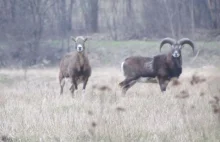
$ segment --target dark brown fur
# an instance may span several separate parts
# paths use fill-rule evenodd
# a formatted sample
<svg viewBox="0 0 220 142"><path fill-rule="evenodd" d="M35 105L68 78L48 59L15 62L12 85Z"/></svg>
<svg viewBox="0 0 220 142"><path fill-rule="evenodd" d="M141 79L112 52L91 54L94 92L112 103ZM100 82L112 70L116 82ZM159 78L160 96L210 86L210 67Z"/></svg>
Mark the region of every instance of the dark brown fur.
<svg viewBox="0 0 220 142"><path fill-rule="evenodd" d="M182 61L181 50L183 47L183 45L187 44L191 46L194 53L194 44L191 40L187 38L183 38L177 41L174 39L167 37L162 40L160 44L160 51L164 44L170 44L171 46L171 51L167 54L163 54L157 55L152 58L148 57L135 56L127 58L122 65L122 69L124 72L125 80L119 83L123 90L123 93L126 93L127 90L136 83L139 78L143 77L150 78L148 79L156 78L158 79L161 91L166 91L166 88L171 78L175 77L179 78L182 72Z"/></svg>
<svg viewBox="0 0 220 142"><path fill-rule="evenodd" d="M124 93L132 86L135 84L140 77L146 77L153 78L157 77L158 79L161 91L165 91L168 83L172 77L179 77L182 71L181 62L181 57L178 59L172 59L171 53L167 53L169 54L163 54L157 55L152 58L148 57L137 56L133 56L126 59L125 59L124 63L123 68L125 79L125 80L118 84L122 87Z"/></svg>

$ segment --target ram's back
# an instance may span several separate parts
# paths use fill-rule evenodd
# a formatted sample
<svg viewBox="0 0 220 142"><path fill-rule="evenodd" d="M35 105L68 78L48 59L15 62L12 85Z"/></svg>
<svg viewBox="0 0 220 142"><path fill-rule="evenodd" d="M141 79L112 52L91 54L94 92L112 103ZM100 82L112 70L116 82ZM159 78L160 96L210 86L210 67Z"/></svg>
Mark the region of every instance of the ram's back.
<svg viewBox="0 0 220 142"><path fill-rule="evenodd" d="M124 62L122 64L122 69L124 73L125 78L126 77L136 77L134 76L145 77L148 73L150 77L150 73L151 74L153 70L152 66L153 58L149 57L136 56L133 56L126 58Z"/></svg>

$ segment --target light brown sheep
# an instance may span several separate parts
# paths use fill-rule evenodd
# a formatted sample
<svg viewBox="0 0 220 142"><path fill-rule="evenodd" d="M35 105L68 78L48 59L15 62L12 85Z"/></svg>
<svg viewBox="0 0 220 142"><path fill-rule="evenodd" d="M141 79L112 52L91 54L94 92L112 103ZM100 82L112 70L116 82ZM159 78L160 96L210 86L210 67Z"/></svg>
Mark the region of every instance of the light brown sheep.
<svg viewBox="0 0 220 142"><path fill-rule="evenodd" d="M59 78L60 86L60 94L63 94L63 90L65 83L65 78L70 78L72 84L70 88L72 95L74 95L74 91L78 89L78 87L77 87L79 83L83 83L83 91L84 89L85 91L88 80L91 75L91 68L88 57L87 56L85 47L85 43L87 40L88 39L81 36L79 36L75 38L71 37L72 40L76 43L75 46L76 51L67 54L61 59L60 66Z"/></svg>

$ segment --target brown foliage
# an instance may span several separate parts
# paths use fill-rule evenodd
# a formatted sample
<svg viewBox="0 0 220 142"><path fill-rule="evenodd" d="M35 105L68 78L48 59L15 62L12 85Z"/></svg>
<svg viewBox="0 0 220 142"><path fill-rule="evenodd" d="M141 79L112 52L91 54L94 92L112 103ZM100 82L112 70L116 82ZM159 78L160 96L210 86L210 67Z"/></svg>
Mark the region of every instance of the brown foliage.
<svg viewBox="0 0 220 142"><path fill-rule="evenodd" d="M202 92L201 91L200 96L204 96L205 94L206 93Z"/></svg>
<svg viewBox="0 0 220 142"><path fill-rule="evenodd" d="M126 111L126 109L122 107L117 107L116 110L120 112L122 112Z"/></svg>
<svg viewBox="0 0 220 142"><path fill-rule="evenodd" d="M97 85L93 85L93 89L96 89L102 91L111 91L112 90L109 86L105 85L100 85L102 86Z"/></svg>
<svg viewBox="0 0 220 142"><path fill-rule="evenodd" d="M97 123L93 121L91 124L91 126L95 128L97 125Z"/></svg>
<svg viewBox="0 0 220 142"><path fill-rule="evenodd" d="M176 79L175 78L172 82L173 87L174 86L177 86L181 84L181 82Z"/></svg>
<svg viewBox="0 0 220 142"><path fill-rule="evenodd" d="M89 110L88 113L89 115L93 115L93 111Z"/></svg>
<svg viewBox="0 0 220 142"><path fill-rule="evenodd" d="M213 109L213 111L215 114L219 114L220 116L220 103L219 102L220 100L218 96L214 96L213 98L214 99L209 102L211 105Z"/></svg>
<svg viewBox="0 0 220 142"><path fill-rule="evenodd" d="M181 94L179 94L174 97L181 99L185 99L189 97L189 92L185 90L183 90L179 93Z"/></svg>
<svg viewBox="0 0 220 142"><path fill-rule="evenodd" d="M2 141L5 142L13 142L12 138L5 135L4 134L1 138Z"/></svg>
<svg viewBox="0 0 220 142"><path fill-rule="evenodd" d="M192 84L190 85L193 85L207 81L206 80L206 79L199 76L195 74L194 74L191 79L190 83Z"/></svg>

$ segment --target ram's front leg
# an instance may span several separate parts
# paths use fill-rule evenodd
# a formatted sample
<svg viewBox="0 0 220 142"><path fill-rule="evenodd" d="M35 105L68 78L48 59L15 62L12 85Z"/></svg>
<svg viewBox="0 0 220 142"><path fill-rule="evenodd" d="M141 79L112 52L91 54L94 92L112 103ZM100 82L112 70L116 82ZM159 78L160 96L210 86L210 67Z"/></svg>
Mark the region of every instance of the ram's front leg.
<svg viewBox="0 0 220 142"><path fill-rule="evenodd" d="M170 80L168 77L160 76L159 75L158 79L161 91L163 92L166 91L167 86Z"/></svg>
<svg viewBox="0 0 220 142"><path fill-rule="evenodd" d="M83 82L83 90L85 90L87 85L88 79L88 77L84 77Z"/></svg>
<svg viewBox="0 0 220 142"><path fill-rule="evenodd" d="M71 92L73 98L74 96L74 92L78 89L77 78L74 76L73 76L71 81L72 83L71 88L70 86L70 90Z"/></svg>

